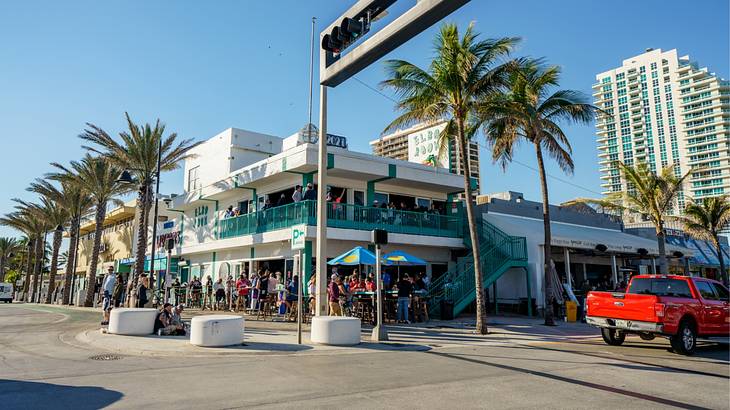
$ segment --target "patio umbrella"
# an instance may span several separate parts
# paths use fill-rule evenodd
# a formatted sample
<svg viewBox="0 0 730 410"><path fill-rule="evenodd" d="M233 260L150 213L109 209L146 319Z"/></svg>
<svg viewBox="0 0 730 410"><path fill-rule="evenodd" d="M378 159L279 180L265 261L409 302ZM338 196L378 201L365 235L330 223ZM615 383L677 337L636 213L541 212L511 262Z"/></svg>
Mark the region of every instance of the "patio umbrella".
<svg viewBox="0 0 730 410"><path fill-rule="evenodd" d="M427 265L427 262L417 257L402 251L394 251L382 256L383 261L387 264L394 265L398 266L398 280L400 280L400 266L423 266Z"/></svg>
<svg viewBox="0 0 730 410"><path fill-rule="evenodd" d="M359 246L340 255L328 262L328 265L346 265L350 266L363 264L364 265L374 265L376 261L375 255L367 249Z"/></svg>

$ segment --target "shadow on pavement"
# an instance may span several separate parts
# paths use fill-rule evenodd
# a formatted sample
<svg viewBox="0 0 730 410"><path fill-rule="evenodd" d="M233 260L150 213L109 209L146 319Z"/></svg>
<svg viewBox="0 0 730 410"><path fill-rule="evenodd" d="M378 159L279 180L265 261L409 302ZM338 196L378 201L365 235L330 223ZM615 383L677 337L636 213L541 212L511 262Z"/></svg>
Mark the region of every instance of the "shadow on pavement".
<svg viewBox="0 0 730 410"><path fill-rule="evenodd" d="M72 386L26 381L0 379L0 408L10 409L65 408L77 410L98 409L111 405L123 397L122 393L95 386Z"/></svg>

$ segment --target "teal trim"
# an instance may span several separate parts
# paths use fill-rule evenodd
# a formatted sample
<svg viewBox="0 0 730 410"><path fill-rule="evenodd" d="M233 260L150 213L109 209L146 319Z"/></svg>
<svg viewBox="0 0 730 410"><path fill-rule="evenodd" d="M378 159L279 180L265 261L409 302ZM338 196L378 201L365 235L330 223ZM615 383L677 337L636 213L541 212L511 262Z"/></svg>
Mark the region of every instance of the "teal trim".
<svg viewBox="0 0 730 410"><path fill-rule="evenodd" d="M375 182L373 181L369 181L367 182L366 195L366 205L372 205L373 201L374 201L375 189Z"/></svg>
<svg viewBox="0 0 730 410"><path fill-rule="evenodd" d="M217 252L214 251L212 254L212 277L216 277L216 266Z"/></svg>
<svg viewBox="0 0 730 410"><path fill-rule="evenodd" d="M220 221L219 212L219 201L217 200L213 200L200 197L199 200L206 201L214 202L215 204L215 210L214 229L213 234L216 239L220 239L219 232L219 219Z"/></svg>
<svg viewBox="0 0 730 410"><path fill-rule="evenodd" d="M309 173L302 173L302 184L301 184L303 187L307 185L309 183L313 183L314 179L314 176L315 172L311 172Z"/></svg>
<svg viewBox="0 0 730 410"><path fill-rule="evenodd" d="M475 178L471 177L470 180L470 185L472 190L477 190L478 188L478 180Z"/></svg>
<svg viewBox="0 0 730 410"><path fill-rule="evenodd" d="M532 317L531 284L530 278L530 274L528 268L525 266L524 268L526 276L527 296L527 305L528 317Z"/></svg>
<svg viewBox="0 0 730 410"><path fill-rule="evenodd" d="M299 262L303 264L303 268L304 278L300 278L300 280L303 280L302 285L303 285L304 293L308 295L308 284L312 274L312 266L313 244L311 240L307 240L305 243L305 247L302 253L303 261Z"/></svg>
<svg viewBox="0 0 730 410"><path fill-rule="evenodd" d="M282 160L282 172L286 172L287 168L287 159L285 156Z"/></svg>
<svg viewBox="0 0 730 410"><path fill-rule="evenodd" d="M419 212L393 210L348 204L328 204L327 211L327 225L337 228L363 230L384 229L392 233L398 233L459 238L463 236L463 225L461 221L462 216L441 215ZM263 211L254 212L236 217L222 219L220 227L220 239L228 238L283 229L299 224L316 225L316 201L303 201L273 208Z"/></svg>
<svg viewBox="0 0 730 410"><path fill-rule="evenodd" d="M328 153L327 156L327 169L333 169L335 166L335 159L334 154L330 153Z"/></svg>
<svg viewBox="0 0 730 410"><path fill-rule="evenodd" d="M388 164L388 176L380 178L373 180L367 181L366 196L366 204L370 205L374 202L375 188L375 183L382 182L391 179L397 178L397 166L394 164Z"/></svg>
<svg viewBox="0 0 730 410"><path fill-rule="evenodd" d="M252 260L255 256L255 248L253 247L251 247L250 252L250 257Z"/></svg>

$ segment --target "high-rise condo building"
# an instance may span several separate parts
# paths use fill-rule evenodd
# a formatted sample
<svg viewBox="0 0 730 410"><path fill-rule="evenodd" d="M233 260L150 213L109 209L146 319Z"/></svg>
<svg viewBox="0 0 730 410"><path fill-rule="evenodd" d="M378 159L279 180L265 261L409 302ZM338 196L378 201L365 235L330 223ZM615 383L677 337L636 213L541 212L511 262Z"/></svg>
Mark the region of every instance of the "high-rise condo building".
<svg viewBox="0 0 730 410"><path fill-rule="evenodd" d="M594 103L608 114L597 121L597 138L603 193L608 194L630 189L615 163L618 159L629 165L644 161L656 172L671 165L676 176L690 173L674 205L673 214L680 214L690 198L695 200L730 193L730 83L690 60L688 56L678 57L676 50L647 49L645 53L626 59L621 66L598 74L593 89ZM639 216L634 215L625 220L629 224L642 222Z"/></svg>

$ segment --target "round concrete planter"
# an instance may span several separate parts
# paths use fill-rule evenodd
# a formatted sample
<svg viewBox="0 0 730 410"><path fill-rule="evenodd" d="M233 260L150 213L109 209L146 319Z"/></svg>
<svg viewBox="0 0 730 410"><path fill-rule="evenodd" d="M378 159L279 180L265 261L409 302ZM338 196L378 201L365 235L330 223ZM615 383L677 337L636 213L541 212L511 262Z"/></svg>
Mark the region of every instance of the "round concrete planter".
<svg viewBox="0 0 730 410"><path fill-rule="evenodd" d="M336 316L316 316L312 318L311 327L311 334L310 338L312 342L320 344L343 346L358 345L361 341L361 320L357 318Z"/></svg>
<svg viewBox="0 0 730 410"><path fill-rule="evenodd" d="M154 322L158 313L157 309L145 308L115 308L111 311L109 323L108 333L120 335L149 335L153 333L154 327Z"/></svg>
<svg viewBox="0 0 730 410"><path fill-rule="evenodd" d="M209 315L207 316L199 316L192 318L190 332L190 343L197 346L210 347L218 347L234 345L242 343L244 336L244 330L245 322L243 317L234 315Z"/></svg>

